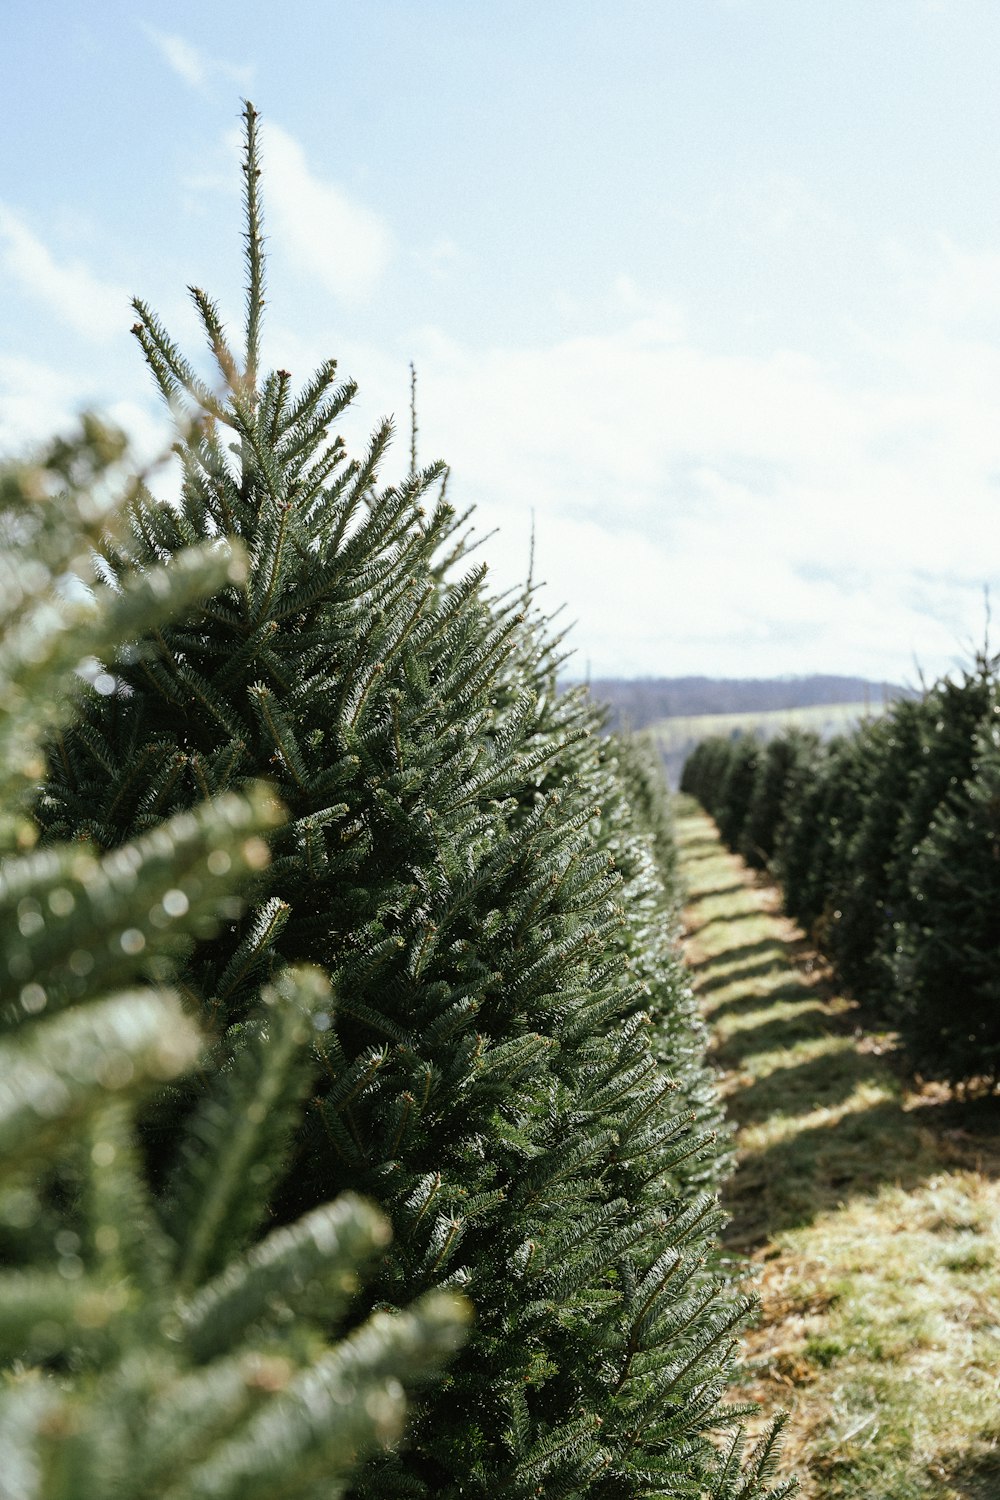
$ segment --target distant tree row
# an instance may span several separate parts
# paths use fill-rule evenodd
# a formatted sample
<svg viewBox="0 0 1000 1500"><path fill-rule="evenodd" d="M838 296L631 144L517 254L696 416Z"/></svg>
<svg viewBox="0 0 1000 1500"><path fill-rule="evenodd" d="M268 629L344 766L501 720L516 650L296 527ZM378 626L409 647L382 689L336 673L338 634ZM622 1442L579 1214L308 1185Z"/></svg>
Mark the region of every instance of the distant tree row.
<svg viewBox="0 0 1000 1500"><path fill-rule="evenodd" d="M771 870L784 886L786 906L830 957L844 982L898 1027L915 1070L959 1085L1000 1083L1000 700L996 658L979 657L973 669L935 683L920 700L899 700L887 715L823 745L811 734L789 732L763 746L750 736L704 740L686 762L681 783L713 815L726 842L752 865Z"/></svg>

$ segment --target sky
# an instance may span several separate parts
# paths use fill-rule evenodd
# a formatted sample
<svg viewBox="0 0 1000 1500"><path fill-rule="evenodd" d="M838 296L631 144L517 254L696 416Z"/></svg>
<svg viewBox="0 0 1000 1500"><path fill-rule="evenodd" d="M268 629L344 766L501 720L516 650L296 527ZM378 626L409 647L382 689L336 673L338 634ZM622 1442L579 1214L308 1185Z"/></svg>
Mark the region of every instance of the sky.
<svg viewBox="0 0 1000 1500"><path fill-rule="evenodd" d="M171 3L1 0L0 99L0 453L15 453L67 426L83 405L108 412L150 453L162 442L164 415L130 334L132 295L151 303L186 350L201 347L185 287L204 286L238 331L242 311L239 116L243 96L260 110L268 259L267 359L302 380L331 355L360 388L344 433L353 447L389 412L399 431L386 479L405 473L409 456L409 362L418 368L420 460L447 459L455 503L472 506L498 589L525 578L532 540L545 606L572 626L575 676L768 676L830 672L909 682L952 669L983 643L1000 570L1000 6L993 0L496 0L175 0Z"/></svg>

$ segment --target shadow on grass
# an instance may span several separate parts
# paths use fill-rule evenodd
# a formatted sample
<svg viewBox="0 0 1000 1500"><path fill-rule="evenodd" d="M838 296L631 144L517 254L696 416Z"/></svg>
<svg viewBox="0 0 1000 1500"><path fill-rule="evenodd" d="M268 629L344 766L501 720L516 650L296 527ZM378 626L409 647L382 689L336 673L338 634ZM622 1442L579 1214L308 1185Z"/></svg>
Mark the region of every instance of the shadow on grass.
<svg viewBox="0 0 1000 1500"><path fill-rule="evenodd" d="M699 890L690 893L690 906L698 906L701 902L723 896L747 891L751 889L746 882L737 881L732 883Z"/></svg>
<svg viewBox="0 0 1000 1500"><path fill-rule="evenodd" d="M719 845L715 841L700 840L687 845L680 845L679 850L683 862L686 866L698 863L713 858L718 859L721 853Z"/></svg>
<svg viewBox="0 0 1000 1500"><path fill-rule="evenodd" d="M712 942L719 931L750 924L759 929L761 921L761 913L753 908L744 908L715 915L697 924L697 935L699 942L705 942L708 934L708 941ZM739 948L727 948L709 957L703 964L714 962L728 962Z"/></svg>
<svg viewBox="0 0 1000 1500"><path fill-rule="evenodd" d="M879 1058L847 1046L804 1061L777 1068L734 1093L729 1102L729 1114L739 1125L744 1126L766 1119L802 1115L817 1109L831 1109L847 1100L863 1083L886 1084L886 1070Z"/></svg>
<svg viewBox="0 0 1000 1500"><path fill-rule="evenodd" d="M772 1003L778 1005L794 1005L795 1010L755 1024L740 1027L728 1036L716 1042L711 1055L714 1063L725 1068L741 1069L747 1059L760 1054L772 1053L821 1036L842 1034L815 990L805 987L790 987L789 991ZM757 1007L762 1008L758 996Z"/></svg>
<svg viewBox="0 0 1000 1500"><path fill-rule="evenodd" d="M945 1461L943 1465L953 1492L963 1500L995 1500L1000 1494L1000 1447L996 1446L1000 1438L1000 1432L984 1434L984 1444L992 1438L992 1445L982 1451L959 1455L951 1462Z"/></svg>
<svg viewBox="0 0 1000 1500"><path fill-rule="evenodd" d="M767 953L772 966L777 966L781 961L781 938L758 938L751 942L742 942L717 953L710 953L701 959L691 959L687 966L696 979L696 989L703 993L707 987L720 990L721 984L729 984L729 975L711 974L714 969L729 969L730 974L742 963L762 959ZM698 944L702 944L704 934L713 928L717 917L690 929L690 935ZM718 926L723 926L723 922L751 921L754 912L743 912L729 918L718 918Z"/></svg>
<svg viewBox="0 0 1000 1500"><path fill-rule="evenodd" d="M908 1114L916 1124L934 1131L947 1155L956 1165L973 1170L993 1180L1000 1180L1000 1095L970 1100L949 1096L942 1091L929 1097L925 1094L909 1101Z"/></svg>
<svg viewBox="0 0 1000 1500"><path fill-rule="evenodd" d="M703 826L695 828L690 834L680 827L676 831L676 841L679 849L686 854L692 850L703 849L719 854L724 852L720 843L714 832L706 832Z"/></svg>
<svg viewBox="0 0 1000 1500"><path fill-rule="evenodd" d="M726 1104L734 1123L760 1144L740 1152L737 1169L724 1196L732 1220L725 1239L733 1250L753 1251L784 1231L803 1227L849 1200L872 1196L889 1183L912 1191L941 1166L941 1139L952 1136L956 1165L974 1159L978 1171L995 1160L987 1145L989 1122L942 1130L932 1116L949 1114L928 1099L921 1108L905 1107L897 1075L879 1050L842 1044L852 1029L867 1017L854 1001L830 992L823 967L812 969L810 943L786 923L772 925L769 935L741 942L740 923L767 921L773 914L762 907L725 912L698 923L697 903L754 889L734 880L731 866L717 873L718 888L692 896L692 955L714 945L718 951L688 961L714 1037L712 1064L736 1075ZM717 858L722 853L714 836L699 835L687 845L683 860ZM980 1487L980 1469L970 1470L967 1490L959 1488L963 1478L956 1469L956 1489L971 1500L1000 1500ZM753 1059L775 1054L780 1066L756 1078ZM810 1056L827 1037L842 1043ZM722 990L732 992L713 1005L711 997Z"/></svg>
<svg viewBox="0 0 1000 1500"><path fill-rule="evenodd" d="M732 1218L725 1235L728 1246L751 1251L781 1231L809 1225L820 1213L840 1207L848 1198L873 1195L887 1183L909 1190L918 1186L939 1163L920 1131L912 1128L898 1101L890 1100L842 1116L828 1124L807 1126L765 1148L742 1156L724 1201Z"/></svg>
<svg viewBox="0 0 1000 1500"><path fill-rule="evenodd" d="M758 971L752 976L758 986L770 975L779 981L762 992L758 989L752 996L745 993L735 995L731 998L717 1001L709 1007L706 1013L710 1024L716 1026L734 1017L751 1014L756 1010L764 1012L771 1006L777 1004L798 1004L809 998L815 999L819 996L816 988L795 979L782 975L780 966L760 966Z"/></svg>
<svg viewBox="0 0 1000 1500"><path fill-rule="evenodd" d="M710 971L717 967L741 964L745 960L753 961L763 958L765 953L770 955L769 966L774 967L785 959L783 955L788 951L778 938L764 938L751 943L733 946L718 954L711 955L690 964L692 971L697 977L697 989L703 994L707 988L716 988L729 981L729 975L713 976ZM696 929L694 935L700 940L702 934L710 924L706 923ZM704 980L701 975L708 975Z"/></svg>
<svg viewBox="0 0 1000 1500"><path fill-rule="evenodd" d="M759 993L749 996L744 993L735 995L729 999L718 1002L705 1016L710 1028L716 1028L720 1025L766 1009L767 1003L772 1001L779 1004L800 1003L804 997L799 988L785 981L768 990L763 1001ZM757 975L758 983L765 976ZM778 971L773 970L768 971L777 975Z"/></svg>

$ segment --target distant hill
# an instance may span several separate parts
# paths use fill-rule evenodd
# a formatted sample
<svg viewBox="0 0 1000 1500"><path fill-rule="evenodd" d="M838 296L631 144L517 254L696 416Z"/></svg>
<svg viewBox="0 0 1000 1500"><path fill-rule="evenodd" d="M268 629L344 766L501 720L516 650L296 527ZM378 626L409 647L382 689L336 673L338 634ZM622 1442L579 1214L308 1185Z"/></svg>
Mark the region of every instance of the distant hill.
<svg viewBox="0 0 1000 1500"><path fill-rule="evenodd" d="M676 715L658 720L645 728L657 744L663 759L670 784L677 787L685 759L704 738L720 735L752 734L763 742L792 728L814 733L822 740L853 731L864 719L880 716L884 711L883 703L862 702L850 704L826 704L776 710L750 711L726 714Z"/></svg>
<svg viewBox="0 0 1000 1500"><path fill-rule="evenodd" d="M610 707L609 729L649 730L660 748L670 783L676 787L685 758L702 739L717 734L753 733L764 741L792 726L817 733L822 739L853 729L863 718L879 716L896 698L917 696L911 688L859 678L816 674L797 678L755 679L712 679L704 677L625 679L596 679L588 685L594 698Z"/></svg>
<svg viewBox="0 0 1000 1500"><path fill-rule="evenodd" d="M589 687L594 698L609 705L612 711L611 728L629 727L639 731L667 718L695 716L768 713L840 704L865 706L873 713L880 712L889 701L912 694L910 690L896 684L853 677L815 674L809 676L766 679L716 679L705 677L649 678L630 679L602 678L592 680Z"/></svg>

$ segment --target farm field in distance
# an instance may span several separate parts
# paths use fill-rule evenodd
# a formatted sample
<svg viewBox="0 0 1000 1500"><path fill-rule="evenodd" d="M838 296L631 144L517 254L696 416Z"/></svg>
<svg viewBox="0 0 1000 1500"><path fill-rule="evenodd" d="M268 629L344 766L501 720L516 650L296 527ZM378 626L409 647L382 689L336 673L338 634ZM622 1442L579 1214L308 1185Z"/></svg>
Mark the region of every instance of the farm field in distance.
<svg viewBox="0 0 1000 1500"><path fill-rule="evenodd" d="M884 712L884 704L880 701L812 705L786 709L672 716L654 721L646 731L654 737L665 763L671 784L675 786L685 759L701 741L712 736L729 736L736 733L753 734L765 741L784 730L793 728L816 733L822 740L850 730L867 717L878 717Z"/></svg>

